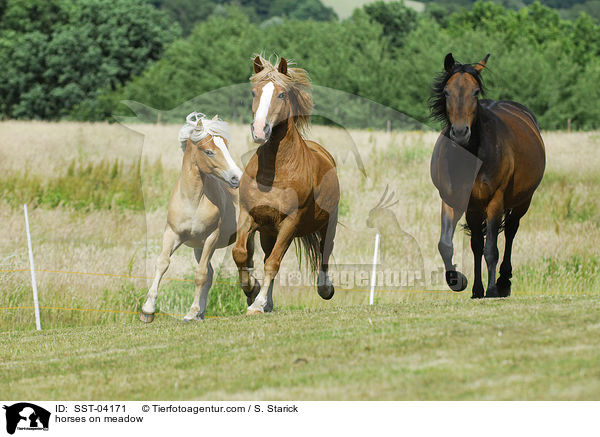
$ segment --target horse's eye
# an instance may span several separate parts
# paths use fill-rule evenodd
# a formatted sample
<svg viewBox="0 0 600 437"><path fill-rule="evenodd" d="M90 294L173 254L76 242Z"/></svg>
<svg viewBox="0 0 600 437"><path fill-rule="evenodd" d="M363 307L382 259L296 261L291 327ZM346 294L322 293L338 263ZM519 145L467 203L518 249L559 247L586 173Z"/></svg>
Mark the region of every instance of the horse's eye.
<svg viewBox="0 0 600 437"><path fill-rule="evenodd" d="M448 97L449 95L449 94L448 90L444 89L444 91L443 91L445 96Z"/></svg>
<svg viewBox="0 0 600 437"><path fill-rule="evenodd" d="M256 97L256 93L253 89L251 93L252 93L252 96L253 98Z"/></svg>
<svg viewBox="0 0 600 437"><path fill-rule="evenodd" d="M480 89L476 89L473 94L473 95L477 97L477 95L478 97L480 93Z"/></svg>
<svg viewBox="0 0 600 437"><path fill-rule="evenodd" d="M203 151L210 157L214 157L216 153L212 150L211 149L207 149Z"/></svg>
<svg viewBox="0 0 600 437"><path fill-rule="evenodd" d="M279 94L278 97L280 99L284 99L285 97L285 92L283 92Z"/></svg>

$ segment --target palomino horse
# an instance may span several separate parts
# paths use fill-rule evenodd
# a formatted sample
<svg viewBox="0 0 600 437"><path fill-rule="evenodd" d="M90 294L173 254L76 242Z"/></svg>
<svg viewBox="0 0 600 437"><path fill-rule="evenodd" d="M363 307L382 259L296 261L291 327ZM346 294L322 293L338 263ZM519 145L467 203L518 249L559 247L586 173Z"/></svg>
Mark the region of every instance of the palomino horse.
<svg viewBox="0 0 600 437"><path fill-rule="evenodd" d="M453 291L463 291L467 285L466 277L452 264L454 229L463 212L452 200L462 195L456 191L465 190L457 181L463 177L461 167L452 148L462 148L461 153L469 152L480 160L481 166L478 172L474 173L474 183L466 188L467 207L466 212L467 227L471 234L471 246L474 256L474 273L473 298L480 298L484 296L481 272L482 254L485 258L488 270L488 285L485 297L505 297L510 295L512 271L511 259L512 245L520 220L529 208L534 192L541 181L545 167L545 150L536 117L523 105L510 101L496 101L478 98L484 91L480 74L485 67L489 54L480 62L474 65L456 63L451 53L444 60L445 69L435 81L431 103L432 116L442 121L444 128L436 144L431 161L431 177L442 198L441 235L438 247L445 265L447 283ZM496 268L499 256L496 238L504 225L506 244L499 277L496 282Z"/></svg>
<svg viewBox="0 0 600 437"><path fill-rule="evenodd" d="M187 118L187 122L180 131L179 138L184 153L181 173L171 195L166 226L163 237L162 251L157 260L154 279L139 318L144 322L151 322L154 318L155 304L161 279L168 268L171 255L182 243L193 248L198 265L195 275L196 292L192 306L183 321L190 321L204 318L207 302L208 293L212 285L213 271L210 261L215 249L228 246L235 240L236 224L237 190L242 172L232 159L227 147L229 136L229 129L227 124L216 116L211 120L199 113L191 113Z"/></svg>
<svg viewBox="0 0 600 437"><path fill-rule="evenodd" d="M239 271L241 285L247 297L249 307L246 314L255 314L273 310L272 298L273 282L278 272L283 257L294 238L299 238L313 270L319 269L317 289L320 296L328 300L334 295L334 288L327 274L329 258L332 250L338 214L339 186L334 158L318 143L302 139L300 131L308 125L313 104L310 92L310 81L305 70L298 68L288 68L287 62L283 57L276 67L258 55L254 60L254 74L251 78L253 89L253 109L254 119L251 128L253 139L260 146L250 160L243 174L240 185L240 211L237 239L232 253ZM264 271L264 281L262 287L250 272L253 266L253 235L258 230L260 234L260 242L265 254Z"/></svg>

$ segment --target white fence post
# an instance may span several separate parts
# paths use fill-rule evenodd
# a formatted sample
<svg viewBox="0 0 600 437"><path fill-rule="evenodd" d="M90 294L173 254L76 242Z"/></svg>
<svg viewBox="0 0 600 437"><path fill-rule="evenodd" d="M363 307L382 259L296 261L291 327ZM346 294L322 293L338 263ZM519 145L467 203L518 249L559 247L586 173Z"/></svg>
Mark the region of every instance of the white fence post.
<svg viewBox="0 0 600 437"><path fill-rule="evenodd" d="M373 305L374 299L374 291L376 283L376 266L378 258L379 240L380 236L378 232L375 237L375 244L374 249L373 264L372 268L370 290L369 305Z"/></svg>
<svg viewBox="0 0 600 437"><path fill-rule="evenodd" d="M26 228L29 254L30 264L32 283L34 303L35 316L36 322L36 326L37 330L41 330L41 326L40 317L38 295L36 282L34 262L32 248L27 206L28 205L24 204L24 209Z"/></svg>

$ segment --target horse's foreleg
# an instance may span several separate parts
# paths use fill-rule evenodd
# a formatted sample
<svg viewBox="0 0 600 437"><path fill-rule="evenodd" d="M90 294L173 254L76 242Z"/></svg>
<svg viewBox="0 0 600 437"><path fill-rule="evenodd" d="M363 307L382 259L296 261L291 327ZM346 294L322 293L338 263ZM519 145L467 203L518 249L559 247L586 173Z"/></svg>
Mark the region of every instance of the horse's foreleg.
<svg viewBox="0 0 600 437"><path fill-rule="evenodd" d="M482 260L484 245L483 227L484 215L481 213L467 211L466 220L471 232L471 247L474 258L474 276L472 298L484 298L484 288L482 282Z"/></svg>
<svg viewBox="0 0 600 437"><path fill-rule="evenodd" d="M457 271L455 266L452 261L453 255L453 237L455 229L461 214L451 207L442 201L441 222L441 233L438 245L438 249L445 265L445 275L448 286L454 291L463 291L467 285L467 279L462 273Z"/></svg>
<svg viewBox="0 0 600 437"><path fill-rule="evenodd" d="M261 246L265 255L264 259L264 263L271 254L276 241L276 236L264 233L260 233L260 238ZM264 309L264 312L272 312L274 304L272 295L273 291L273 282L269 283L269 288L267 296L267 303ZM248 302L249 307L253 301Z"/></svg>
<svg viewBox="0 0 600 437"><path fill-rule="evenodd" d="M247 314L256 314L265 312L268 300L269 289L272 293L273 281L279 270L281 261L294 237L295 228L297 223L288 217L281 225L274 245L270 255L266 260L264 266L264 280L261 288L253 303L248 307Z"/></svg>
<svg viewBox="0 0 600 437"><path fill-rule="evenodd" d="M205 242L198 260L198 264L195 275L195 285L196 291L192 305L183 320L187 322L191 321L204 319L207 303L208 293L212 285L213 275L213 270L210 261L216 248L219 236L219 229L216 229L213 233L208 236Z"/></svg>
<svg viewBox="0 0 600 437"><path fill-rule="evenodd" d="M232 251L232 255L238 269L240 284L247 297L247 302L249 306L254 300L260 289L260 283L252 276L254 247L254 233L256 229L256 225L250 214L241 207L238 223L238 229L235 243Z"/></svg>
<svg viewBox="0 0 600 437"><path fill-rule="evenodd" d="M506 297L511 295L511 283L512 271L511 258L513 241L519 226L521 217L528 211L531 198L527 203L516 208L513 208L506 218L505 227L505 248L502 262L499 270L500 276L496 283L499 297Z"/></svg>
<svg viewBox="0 0 600 437"><path fill-rule="evenodd" d="M484 257L486 261L488 272L488 286L486 292L486 297L499 297L496 285L496 270L499 254L497 243L497 239L501 223L504 210L503 205L503 193L498 190L486 208L486 218L487 222L486 239L483 251Z"/></svg>
<svg viewBox="0 0 600 437"><path fill-rule="evenodd" d="M318 278L317 286L317 290L319 294L323 299L328 300L332 298L334 294L334 287L328 275L328 267L329 259L333 250L335 236L338 217L338 211L337 208L334 212L330 214L327 226L320 230L321 238L320 248L321 256L321 266Z"/></svg>
<svg viewBox="0 0 600 437"><path fill-rule="evenodd" d="M171 228L167 223L167 225L163 237L163 245L161 253L156 261L155 272L153 282L148 292L146 301L142 308L140 315L140 320L147 323L152 322L154 318L156 298L157 298L159 285L162 278L169 266L170 262L170 258L174 251L181 245L182 241L179 236Z"/></svg>

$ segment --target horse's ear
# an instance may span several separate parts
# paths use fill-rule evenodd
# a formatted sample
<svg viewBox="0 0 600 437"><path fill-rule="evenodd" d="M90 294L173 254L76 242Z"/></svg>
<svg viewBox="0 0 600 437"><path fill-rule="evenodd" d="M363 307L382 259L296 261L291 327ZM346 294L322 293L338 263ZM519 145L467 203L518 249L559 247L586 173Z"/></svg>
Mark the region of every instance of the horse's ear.
<svg viewBox="0 0 600 437"><path fill-rule="evenodd" d="M282 57L280 60L278 67L278 71L283 74L286 75L287 75L288 64L286 59Z"/></svg>
<svg viewBox="0 0 600 437"><path fill-rule="evenodd" d="M256 56L253 62L254 72L257 73L258 73L263 70L264 67L260 58L260 56Z"/></svg>
<svg viewBox="0 0 600 437"><path fill-rule="evenodd" d="M489 52L481 61L474 66L474 67L477 72L481 72L484 68L490 55Z"/></svg>
<svg viewBox="0 0 600 437"><path fill-rule="evenodd" d="M212 120L218 120L218 114L216 114L213 118Z"/></svg>
<svg viewBox="0 0 600 437"><path fill-rule="evenodd" d="M456 63L453 57L452 53L448 53L445 58L444 61L444 67L445 71L449 73L451 71L455 64Z"/></svg>

